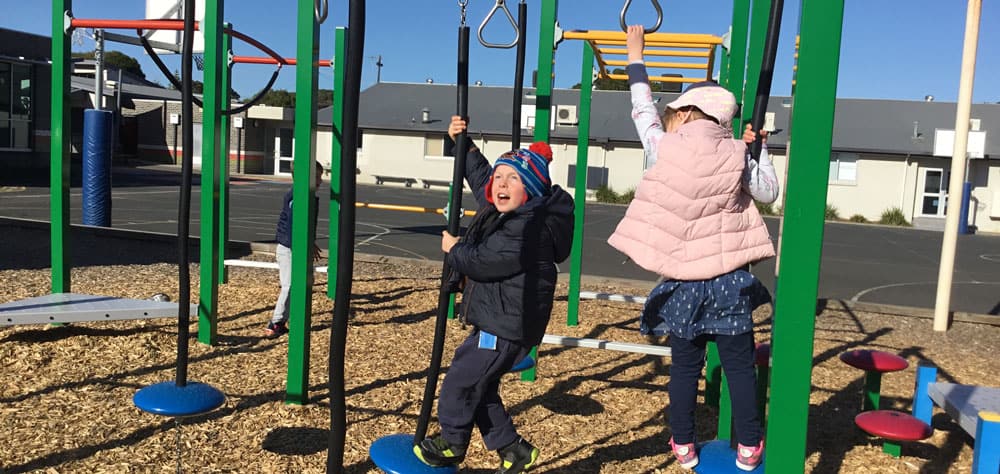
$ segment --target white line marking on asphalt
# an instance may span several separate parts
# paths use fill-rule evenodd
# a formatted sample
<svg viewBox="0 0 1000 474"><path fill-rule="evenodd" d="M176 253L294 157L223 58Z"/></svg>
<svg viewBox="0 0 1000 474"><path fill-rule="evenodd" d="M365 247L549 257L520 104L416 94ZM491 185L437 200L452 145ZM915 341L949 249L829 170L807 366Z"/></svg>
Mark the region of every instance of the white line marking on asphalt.
<svg viewBox="0 0 1000 474"><path fill-rule="evenodd" d="M925 282L918 282L900 283L877 286L865 289L859 292L852 297L850 301L855 303L859 301L859 298L869 293L883 289L908 286L925 285L936 285L937 281L927 281ZM960 284L983 285L1000 285L1000 282L986 282L974 280L969 281L964 281L952 282L956 285Z"/></svg>

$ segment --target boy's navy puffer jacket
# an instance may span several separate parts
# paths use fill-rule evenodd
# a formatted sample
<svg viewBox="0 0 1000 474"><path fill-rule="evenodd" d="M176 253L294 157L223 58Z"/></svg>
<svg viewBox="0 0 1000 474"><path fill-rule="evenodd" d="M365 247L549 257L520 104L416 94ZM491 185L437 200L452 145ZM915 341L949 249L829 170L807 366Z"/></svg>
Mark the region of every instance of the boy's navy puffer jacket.
<svg viewBox="0 0 1000 474"><path fill-rule="evenodd" d="M292 245L292 230L293 216L292 212L293 198L293 190L291 189L286 192L283 198L282 210L279 215L275 236L277 243L291 249ZM319 198L314 195L314 206L318 212ZM317 216L313 215L313 225L315 228Z"/></svg>
<svg viewBox="0 0 1000 474"><path fill-rule="evenodd" d="M550 195L532 198L516 210L500 215L494 205L486 201L484 191L492 170L485 157L476 149L470 149L466 164L465 176L480 206L476 219L485 219L483 228L461 239L446 256L449 266L468 278L463 292L462 311L470 324L502 338L528 346L539 345L550 319L557 276L556 263L564 261L570 255L574 225L574 203L572 197L560 187L553 185Z"/></svg>

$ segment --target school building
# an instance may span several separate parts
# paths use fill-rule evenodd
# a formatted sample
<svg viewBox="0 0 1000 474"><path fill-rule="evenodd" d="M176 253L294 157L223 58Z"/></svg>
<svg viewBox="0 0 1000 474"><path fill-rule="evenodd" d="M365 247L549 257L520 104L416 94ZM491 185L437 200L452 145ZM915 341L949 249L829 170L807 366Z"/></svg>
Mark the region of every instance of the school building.
<svg viewBox="0 0 1000 474"><path fill-rule="evenodd" d="M828 201L844 219L857 214L876 222L884 211L896 207L919 228L943 228L948 188L956 104L950 102L846 99L837 102L833 147L831 156L790 158L829 163ZM388 185L446 185L451 178L452 158L444 156L447 125L455 109L455 86L427 83L378 83L364 90L360 98L358 182ZM51 65L49 37L0 28L0 169L16 167L48 168ZM181 151L179 91L106 67L102 105L118 114L113 158L117 164L137 160L175 165ZM593 91L588 149L588 190L606 186L620 193L636 186L643 172L643 153L630 118L630 101L627 91ZM229 161L232 174L287 174L293 156L293 111L289 108L256 106L231 119ZM1000 104L973 104L968 175L972 187L969 224L981 232L1000 232ZM469 135L488 157L497 156L511 147L512 87L471 86ZM574 188L579 118L579 90L556 89L552 97L551 141L555 156L550 169L554 183ZM73 160L80 160L83 111L96 102L93 61L76 60L71 84ZM768 109L769 148L780 180L784 180L792 103L789 97L771 97ZM332 140L330 107L318 112L317 159L329 168ZM535 126L534 90L526 87L521 111L522 145L530 144ZM194 165L201 165L201 115L195 108ZM662 105L670 101L676 94L654 94Z"/></svg>
<svg viewBox="0 0 1000 474"><path fill-rule="evenodd" d="M887 209L899 208L917 228L943 229L950 171L956 104L944 102L858 99L837 100L833 147L830 157L791 157L803 160L822 160L830 165L828 204L836 208L841 219L859 215L876 222ZM447 183L451 177L452 159L443 155L447 125L455 110L455 89L452 85L381 83L367 88L361 95L359 124L362 134L358 158L359 182L414 185ZM593 91L588 151L588 190L606 186L620 193L636 186L643 172L643 153L630 117L631 104L628 91ZM1000 232L1000 104L973 104L968 179L972 184L969 225L982 232ZM469 137L492 159L511 147L512 87L469 87ZM579 117L579 90L556 89L552 96L552 118L549 124L554 158L549 168L554 182L573 189L574 185ZM792 104L790 97L771 97L765 127L770 131L769 148L782 188L788 158L787 151ZM522 147L533 141L535 90L526 89L521 113ZM678 94L654 93L660 105L670 102ZM330 109L323 109L319 117L321 125L329 126ZM322 143L329 131L320 131ZM780 197L775 208L783 206Z"/></svg>

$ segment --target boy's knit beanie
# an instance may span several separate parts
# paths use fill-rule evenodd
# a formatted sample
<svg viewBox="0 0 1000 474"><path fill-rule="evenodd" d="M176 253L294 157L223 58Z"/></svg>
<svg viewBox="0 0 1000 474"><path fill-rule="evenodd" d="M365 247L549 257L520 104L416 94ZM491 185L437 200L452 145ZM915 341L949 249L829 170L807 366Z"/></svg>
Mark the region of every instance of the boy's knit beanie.
<svg viewBox="0 0 1000 474"><path fill-rule="evenodd" d="M552 150L546 142L535 142L526 149L521 149L505 153L498 158L494 164L493 171L500 165L507 165L516 170L526 190L526 199L548 195L551 190L551 181L548 168L549 163L552 159ZM493 173L485 187L485 198L492 203L492 197Z"/></svg>

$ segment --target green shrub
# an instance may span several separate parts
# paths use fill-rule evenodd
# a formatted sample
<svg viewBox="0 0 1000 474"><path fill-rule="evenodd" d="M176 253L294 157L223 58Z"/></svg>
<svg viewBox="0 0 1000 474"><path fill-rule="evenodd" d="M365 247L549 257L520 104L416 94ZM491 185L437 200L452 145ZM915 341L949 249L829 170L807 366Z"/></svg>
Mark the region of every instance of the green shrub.
<svg viewBox="0 0 1000 474"><path fill-rule="evenodd" d="M622 194L617 194L614 190L606 186L601 186L595 190L595 197L598 202L617 204L629 204L634 199L635 193L635 188L630 188Z"/></svg>
<svg viewBox="0 0 1000 474"><path fill-rule="evenodd" d="M887 209L883 212L879 221L879 224L901 226L909 226L911 225L906 219L904 214L901 209L897 207Z"/></svg>
<svg viewBox="0 0 1000 474"><path fill-rule="evenodd" d="M825 214L825 220L839 220L840 218L837 207L827 204Z"/></svg>
<svg viewBox="0 0 1000 474"><path fill-rule="evenodd" d="M634 199L635 195L635 188L630 188L620 195L619 202L623 204L629 204Z"/></svg>
<svg viewBox="0 0 1000 474"><path fill-rule="evenodd" d="M854 214L856 215L852 215L849 219L850 222L861 223L867 223L868 221L864 216L859 214Z"/></svg>
<svg viewBox="0 0 1000 474"><path fill-rule="evenodd" d="M763 203L756 201L754 201L758 211L762 215L766 216L770 216L777 215L771 203Z"/></svg>
<svg viewBox="0 0 1000 474"><path fill-rule="evenodd" d="M607 203L616 203L618 199L618 195L610 188L606 186L600 186L595 192L595 197L598 202Z"/></svg>

